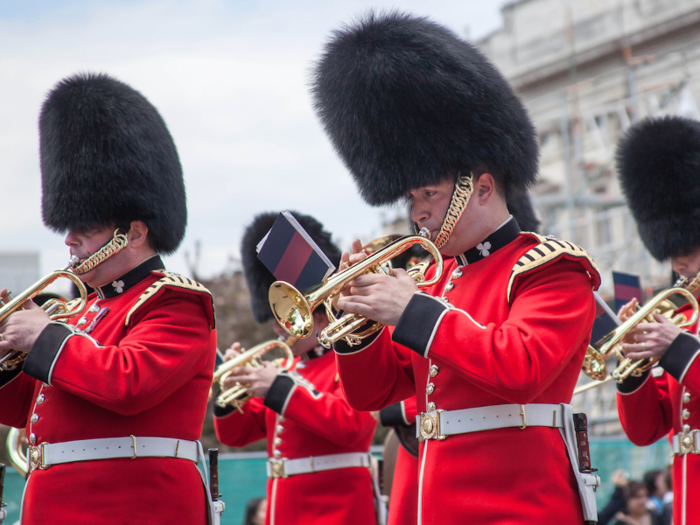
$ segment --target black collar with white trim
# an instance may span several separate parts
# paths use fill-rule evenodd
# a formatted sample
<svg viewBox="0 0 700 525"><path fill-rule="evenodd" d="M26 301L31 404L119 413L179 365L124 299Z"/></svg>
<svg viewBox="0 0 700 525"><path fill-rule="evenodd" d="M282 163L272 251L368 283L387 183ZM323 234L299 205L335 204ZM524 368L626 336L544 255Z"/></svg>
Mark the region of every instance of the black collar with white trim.
<svg viewBox="0 0 700 525"><path fill-rule="evenodd" d="M327 349L319 344L301 356L301 361L306 361L320 357L324 355L331 350L331 348Z"/></svg>
<svg viewBox="0 0 700 525"><path fill-rule="evenodd" d="M121 294L147 277L154 271L164 269L165 267L161 259L158 255L154 255L137 266L125 274L111 282L96 289L98 296L102 299L115 297Z"/></svg>
<svg viewBox="0 0 700 525"><path fill-rule="evenodd" d="M463 266L476 263L482 260L508 244L517 238L521 230L515 218L511 217L504 224L491 234L483 241L476 246L455 257L459 266Z"/></svg>

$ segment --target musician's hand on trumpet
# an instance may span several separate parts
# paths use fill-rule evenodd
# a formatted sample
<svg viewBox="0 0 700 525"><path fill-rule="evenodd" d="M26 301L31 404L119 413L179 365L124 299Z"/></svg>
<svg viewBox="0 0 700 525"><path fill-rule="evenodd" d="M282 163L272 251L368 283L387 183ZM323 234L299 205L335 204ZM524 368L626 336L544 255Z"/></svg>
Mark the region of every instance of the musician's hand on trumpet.
<svg viewBox="0 0 700 525"><path fill-rule="evenodd" d="M280 369L271 362L268 361L263 363L263 368L257 368L242 366L234 369L230 375L224 379L224 390L234 387L238 383L247 387L249 393L254 397L265 398ZM240 354L241 343L236 342L227 350L224 356L224 362L228 361Z"/></svg>
<svg viewBox="0 0 700 525"><path fill-rule="evenodd" d="M20 311L15 312L0 323L0 352L12 350L28 353L45 327L50 323L50 319L48 315L42 308L37 306L31 299L24 304L24 309ZM7 289L2 289L0 292L0 302L4 303L7 295Z"/></svg>
<svg viewBox="0 0 700 525"><path fill-rule="evenodd" d="M393 269L393 276L373 273L360 275L345 286L338 300L338 308L346 312L356 313L383 324L395 327L405 309L418 288L414 279L404 269ZM353 253L344 252L341 257L341 269L348 265L353 265L363 260L366 256L362 251L362 246L359 240L355 240L352 247Z"/></svg>
<svg viewBox="0 0 700 525"><path fill-rule="evenodd" d="M622 343L622 349L626 358L635 360L651 358L660 359L668 349L677 336L684 331L666 317L658 313L654 313L653 316L656 321L655 323L646 322L638 324L634 329L630 330L629 335Z"/></svg>

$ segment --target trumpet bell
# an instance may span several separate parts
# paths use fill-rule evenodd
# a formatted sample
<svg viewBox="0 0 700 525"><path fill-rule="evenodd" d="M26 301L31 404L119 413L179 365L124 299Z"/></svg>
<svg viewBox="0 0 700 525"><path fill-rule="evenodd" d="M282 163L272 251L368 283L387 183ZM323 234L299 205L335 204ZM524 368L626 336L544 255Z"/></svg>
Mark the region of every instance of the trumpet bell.
<svg viewBox="0 0 700 525"><path fill-rule="evenodd" d="M582 367L582 371L591 378L598 381L603 381L607 376L607 368L604 356L599 353L594 347L589 345L586 353Z"/></svg>
<svg viewBox="0 0 700 525"><path fill-rule="evenodd" d="M278 281L273 284L269 290L269 300L272 312L277 322L292 336L302 339L311 335L313 327L313 312L315 306L310 305L304 295L293 286L283 281Z"/></svg>

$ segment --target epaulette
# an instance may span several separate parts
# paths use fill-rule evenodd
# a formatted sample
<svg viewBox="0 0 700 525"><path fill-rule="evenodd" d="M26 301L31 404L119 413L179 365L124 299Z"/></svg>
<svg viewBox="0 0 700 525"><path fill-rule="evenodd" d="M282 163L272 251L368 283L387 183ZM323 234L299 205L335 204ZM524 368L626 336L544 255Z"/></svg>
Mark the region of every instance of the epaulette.
<svg viewBox="0 0 700 525"><path fill-rule="evenodd" d="M529 236L539 241L537 245L533 247L518 260L512 269L507 288L507 300L510 305L513 287L518 277L531 272L561 258L579 261L584 267L590 276L593 290L597 290L601 281L599 272L595 263L589 254L581 247L568 241L558 240L552 237L546 237L532 232L522 232L519 234Z"/></svg>
<svg viewBox="0 0 700 525"><path fill-rule="evenodd" d="M129 325L132 315L147 302L154 297L164 288L172 288L183 289L202 294L207 295L209 300L205 305L209 319L211 330L215 325L215 319L213 299L209 290L198 282L183 276L163 270L159 270L153 273L163 276L143 292L131 308L128 313L125 320L125 326ZM210 303L211 309L208 308Z"/></svg>

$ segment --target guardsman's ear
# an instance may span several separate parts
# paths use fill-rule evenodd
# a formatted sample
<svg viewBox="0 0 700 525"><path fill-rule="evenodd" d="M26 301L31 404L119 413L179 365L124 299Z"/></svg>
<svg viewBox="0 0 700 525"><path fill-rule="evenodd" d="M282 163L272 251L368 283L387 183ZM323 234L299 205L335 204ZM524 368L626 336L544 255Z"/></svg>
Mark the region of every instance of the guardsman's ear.
<svg viewBox="0 0 700 525"><path fill-rule="evenodd" d="M475 187L474 195L477 197L479 205L485 205L492 197L494 195L496 186L494 178L490 173L486 172L478 176L473 183Z"/></svg>
<svg viewBox="0 0 700 525"><path fill-rule="evenodd" d="M146 243L150 246L148 235L149 229L143 221L132 221L130 224L130 228L127 234L129 245L134 248L139 248Z"/></svg>

